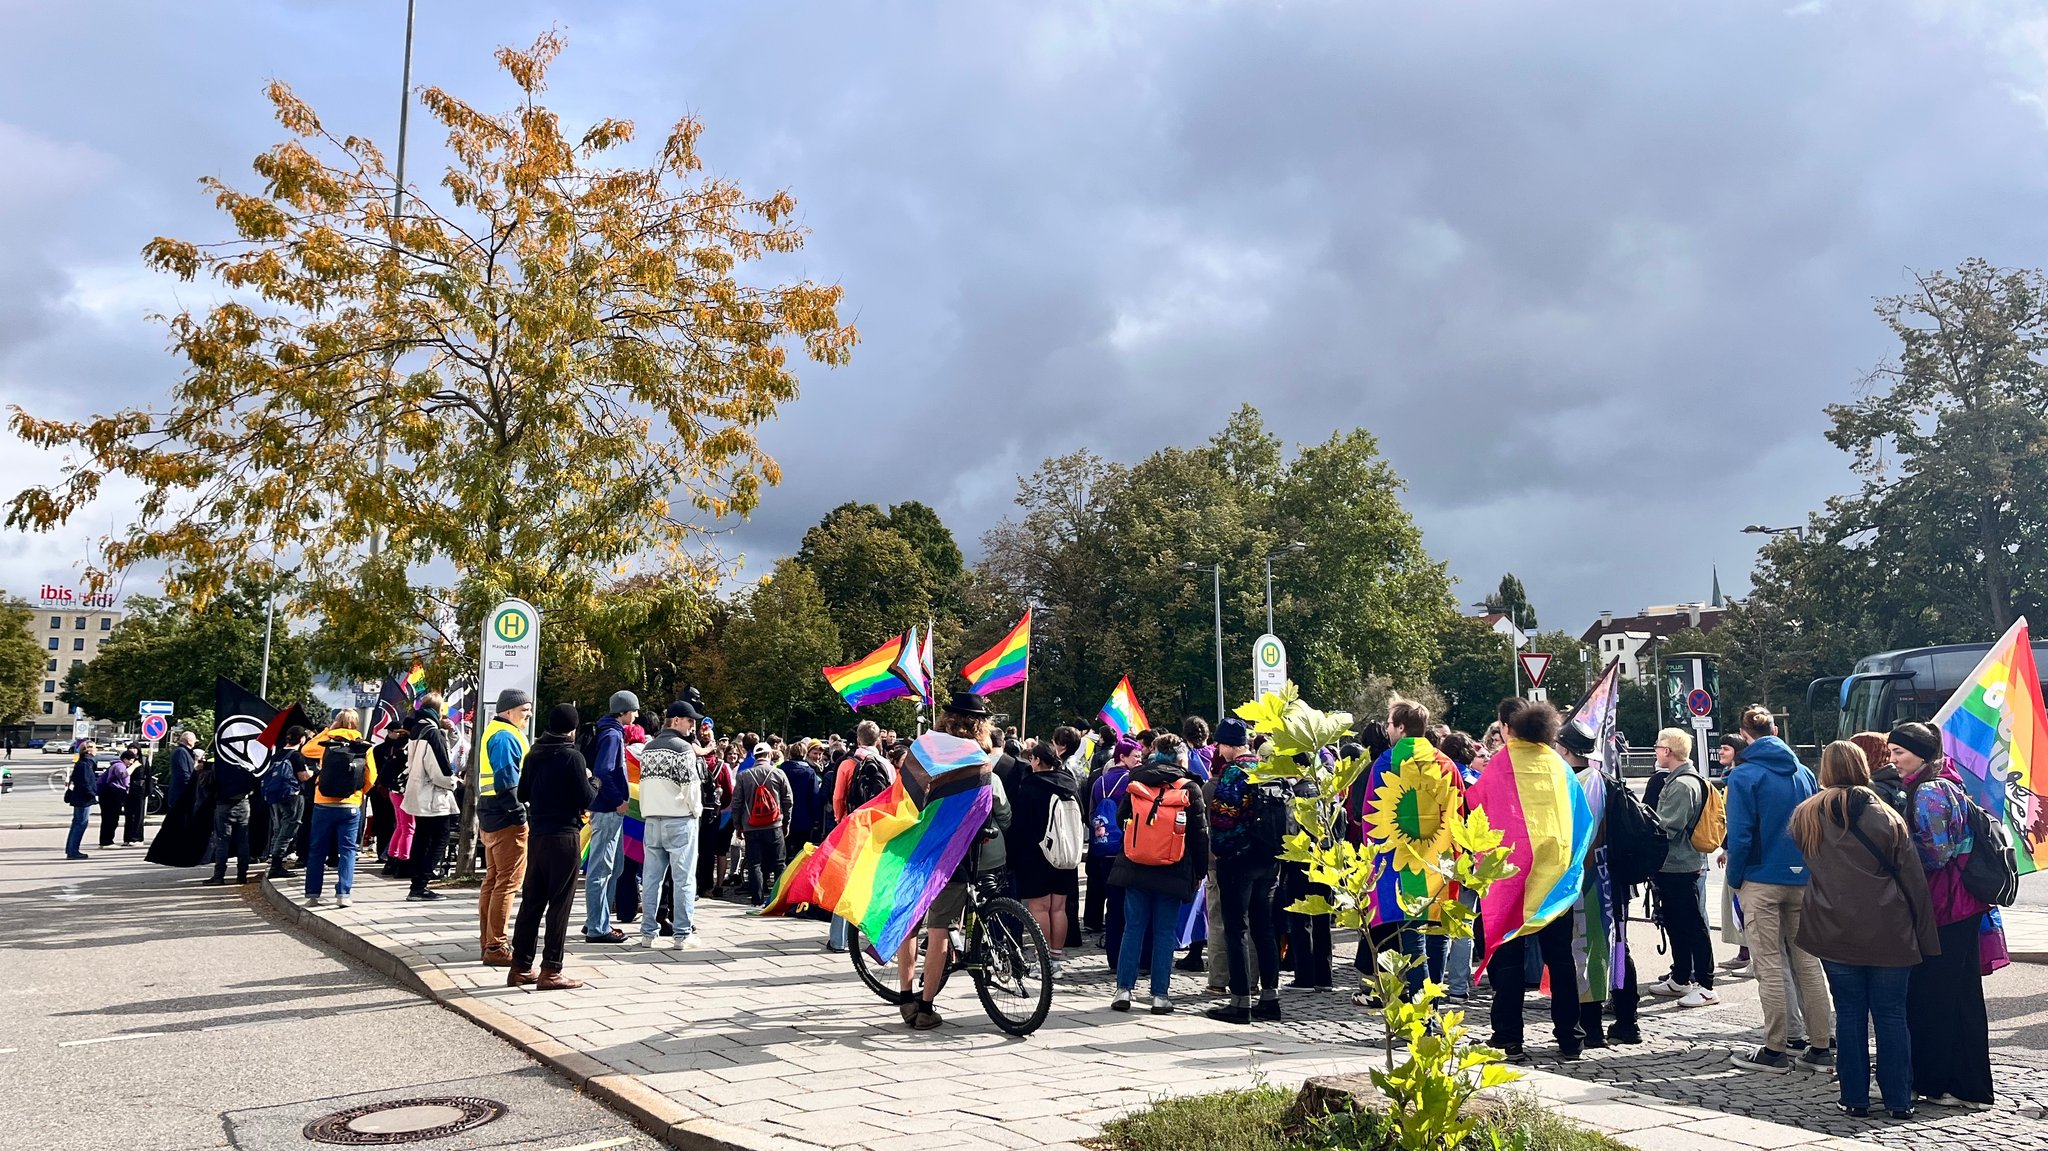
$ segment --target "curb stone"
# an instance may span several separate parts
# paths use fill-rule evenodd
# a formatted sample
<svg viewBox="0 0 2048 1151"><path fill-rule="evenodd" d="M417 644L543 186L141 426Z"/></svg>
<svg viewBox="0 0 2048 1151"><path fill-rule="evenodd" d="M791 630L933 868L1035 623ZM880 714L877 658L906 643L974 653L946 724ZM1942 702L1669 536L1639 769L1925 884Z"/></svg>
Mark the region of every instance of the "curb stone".
<svg viewBox="0 0 2048 1151"><path fill-rule="evenodd" d="M465 1017L577 1085L587 1095L623 1115L648 1134L681 1151L818 1151L809 1144L762 1135L706 1118L586 1054L572 1050L493 1005L476 1001L439 971L416 972L400 958L294 901L266 875L261 882L262 898L285 924L385 974L415 993Z"/></svg>

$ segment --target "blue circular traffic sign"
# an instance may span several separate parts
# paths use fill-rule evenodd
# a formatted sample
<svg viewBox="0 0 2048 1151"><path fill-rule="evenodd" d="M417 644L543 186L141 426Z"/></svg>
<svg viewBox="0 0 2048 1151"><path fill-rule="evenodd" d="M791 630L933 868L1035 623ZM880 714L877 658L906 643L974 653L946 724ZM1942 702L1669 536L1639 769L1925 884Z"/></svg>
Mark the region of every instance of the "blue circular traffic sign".
<svg viewBox="0 0 2048 1151"><path fill-rule="evenodd" d="M1686 697L1687 706L1692 715L1699 717L1704 717L1712 714L1714 707L1714 699L1710 692L1703 688L1695 688Z"/></svg>
<svg viewBox="0 0 2048 1151"><path fill-rule="evenodd" d="M167 719L161 715L149 715L141 718L141 732L144 739L152 742L163 740L167 730Z"/></svg>

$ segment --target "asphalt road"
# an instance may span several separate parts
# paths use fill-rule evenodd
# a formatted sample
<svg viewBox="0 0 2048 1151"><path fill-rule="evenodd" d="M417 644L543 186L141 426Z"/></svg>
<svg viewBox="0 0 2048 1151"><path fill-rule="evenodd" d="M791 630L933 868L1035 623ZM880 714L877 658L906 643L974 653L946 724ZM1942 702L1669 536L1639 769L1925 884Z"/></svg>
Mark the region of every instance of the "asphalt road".
<svg viewBox="0 0 2048 1151"><path fill-rule="evenodd" d="M539 1151L651 1148L655 1143L497 1038L387 980L281 929L267 918L253 888L201 888L202 870L176 871L146 864L140 848L98 850L89 838L90 861L64 862L60 828L15 829L15 820L42 814L52 801L30 789L0 797L0 950L6 975L0 1005L0 1151L109 1147L179 1151L203 1148L306 1148L305 1124L336 1110L381 1100L436 1095L481 1096L507 1105L505 1116L458 1136L409 1145L418 1148L516 1148Z"/></svg>

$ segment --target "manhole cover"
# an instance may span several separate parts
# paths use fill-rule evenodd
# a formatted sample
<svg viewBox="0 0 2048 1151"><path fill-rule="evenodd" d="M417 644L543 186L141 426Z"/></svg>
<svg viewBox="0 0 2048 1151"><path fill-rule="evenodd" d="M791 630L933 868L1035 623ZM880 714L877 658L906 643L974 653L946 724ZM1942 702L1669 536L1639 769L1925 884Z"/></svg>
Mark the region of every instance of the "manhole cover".
<svg viewBox="0 0 2048 1151"><path fill-rule="evenodd" d="M478 1097L436 1097L385 1101L351 1108L318 1118L304 1127L303 1136L312 1141L329 1144L360 1146L413 1143L442 1138L489 1123L507 1113L504 1103Z"/></svg>

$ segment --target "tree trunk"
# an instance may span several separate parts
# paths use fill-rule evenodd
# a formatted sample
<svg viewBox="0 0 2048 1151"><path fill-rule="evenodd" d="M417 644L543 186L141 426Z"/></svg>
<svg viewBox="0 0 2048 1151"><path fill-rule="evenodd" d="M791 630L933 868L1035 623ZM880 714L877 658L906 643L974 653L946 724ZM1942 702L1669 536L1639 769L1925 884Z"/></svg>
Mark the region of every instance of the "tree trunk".
<svg viewBox="0 0 2048 1151"><path fill-rule="evenodd" d="M1980 545L1984 553L1984 588L1994 627L2000 635L2010 626L2014 618L2010 585L2006 570L2006 551L2002 537L2001 520L1994 495L1980 496Z"/></svg>

